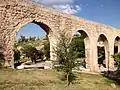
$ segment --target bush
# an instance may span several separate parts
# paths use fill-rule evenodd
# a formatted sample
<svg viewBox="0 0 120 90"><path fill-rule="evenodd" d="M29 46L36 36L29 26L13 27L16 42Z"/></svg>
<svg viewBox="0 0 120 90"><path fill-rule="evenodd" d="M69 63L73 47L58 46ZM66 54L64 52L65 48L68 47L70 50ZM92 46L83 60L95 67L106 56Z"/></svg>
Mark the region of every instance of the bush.
<svg viewBox="0 0 120 90"><path fill-rule="evenodd" d="M20 51L16 49L14 49L14 61L19 61L20 59Z"/></svg>
<svg viewBox="0 0 120 90"><path fill-rule="evenodd" d="M115 63L117 67L117 70L120 74L120 53L113 55L113 57L115 61Z"/></svg>
<svg viewBox="0 0 120 90"><path fill-rule="evenodd" d="M77 52L77 57L80 58L84 58L85 56L85 48L84 41L84 37L79 35L75 34L72 40L71 44L73 48L73 50Z"/></svg>
<svg viewBox="0 0 120 90"><path fill-rule="evenodd" d="M48 38L47 40L44 44L44 53L47 60L50 58L50 44Z"/></svg>
<svg viewBox="0 0 120 90"><path fill-rule="evenodd" d="M2 52L0 52L0 67L2 67L5 59L4 60L4 56Z"/></svg>
<svg viewBox="0 0 120 90"><path fill-rule="evenodd" d="M60 65L61 65L60 69L64 72L63 79L64 77L66 81L67 79L67 85L71 85L69 84L72 83L73 80L75 80L74 76L75 77L73 72L72 71L73 68L77 66L75 62L76 62L77 54L76 56L76 51L75 51L73 46L70 42L71 38L68 36L64 36L67 34L63 32L61 34L60 32L60 37L58 38L59 40L58 44L57 42L57 46L55 50L55 51L57 55L57 59Z"/></svg>
<svg viewBox="0 0 120 90"><path fill-rule="evenodd" d="M30 45L25 45L23 48L22 52L23 50L23 52L26 56L27 57L31 59L33 63L36 63L36 60L41 57L42 57L43 53L40 51L39 51L34 47Z"/></svg>

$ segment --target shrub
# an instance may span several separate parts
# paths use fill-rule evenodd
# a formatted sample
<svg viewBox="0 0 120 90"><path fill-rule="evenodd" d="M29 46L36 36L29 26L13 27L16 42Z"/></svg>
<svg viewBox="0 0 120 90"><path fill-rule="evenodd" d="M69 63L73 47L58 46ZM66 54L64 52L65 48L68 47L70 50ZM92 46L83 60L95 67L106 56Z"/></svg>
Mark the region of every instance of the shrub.
<svg viewBox="0 0 120 90"><path fill-rule="evenodd" d="M40 57L42 56L40 55L44 55L40 52L34 47L30 45L25 45L23 48L22 52L26 55L26 57L30 58L34 64L35 62L36 64L36 60Z"/></svg>
<svg viewBox="0 0 120 90"><path fill-rule="evenodd" d="M50 58L50 44L48 38L46 42L44 42L44 53L47 60Z"/></svg>
<svg viewBox="0 0 120 90"><path fill-rule="evenodd" d="M120 53L113 55L113 57L115 61L115 63L117 67L118 72L120 73Z"/></svg>
<svg viewBox="0 0 120 90"><path fill-rule="evenodd" d="M67 79L67 85L69 86L72 81L76 79L74 78L75 76L73 72L72 71L73 68L76 67L76 62L75 64L77 56L76 53L76 51L72 49L74 49L74 48L72 44L70 42L71 38L68 36L67 36L65 32L61 32L63 33L60 33L60 37L59 38L58 37L59 41L57 44L57 48L56 46L55 51L57 55L57 59L60 65L61 65L60 69L64 72L63 79L64 77L66 81Z"/></svg>
<svg viewBox="0 0 120 90"><path fill-rule="evenodd" d="M20 51L16 49L14 49L14 61L19 61L20 59Z"/></svg>

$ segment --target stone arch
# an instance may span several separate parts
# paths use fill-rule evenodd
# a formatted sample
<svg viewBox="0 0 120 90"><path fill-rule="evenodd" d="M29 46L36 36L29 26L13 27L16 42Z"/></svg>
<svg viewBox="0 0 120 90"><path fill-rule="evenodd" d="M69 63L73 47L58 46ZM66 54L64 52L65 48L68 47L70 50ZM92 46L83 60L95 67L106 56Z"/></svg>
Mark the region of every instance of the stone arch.
<svg viewBox="0 0 120 90"><path fill-rule="evenodd" d="M5 32L5 37L6 41L5 44L6 48L4 52L5 52L5 66L13 65L13 46L16 35L16 32L23 26L28 23L33 22L44 27L42 28L45 30L45 29L49 29L49 32L46 30L47 33L49 38L50 44L50 52L54 51L51 49L55 46L53 46L53 41L55 40L53 40L55 36L53 32L56 28L59 29L57 24L60 24L58 23L57 22L57 18L59 21L58 15L52 14L51 16L51 11L45 9L40 7L31 5L27 5L17 4L18 5L13 6L15 5L9 5L9 7L7 9L8 13L5 14L8 15L7 19L9 24L5 24L6 27L5 28L6 34ZM50 58L53 58L53 53L50 53ZM48 28L44 28L45 26Z"/></svg>
<svg viewBox="0 0 120 90"><path fill-rule="evenodd" d="M13 60L14 60L13 55L14 53L13 53L13 45L14 45L15 39L16 38L16 32L18 32L20 30L20 28L24 27L25 25L29 23L33 23L39 25L46 33L47 34L48 40L50 41L49 38L51 34L52 31L51 31L51 28L48 25L42 22L40 22L36 20L26 20L17 25L15 28L13 28L14 30L12 32L10 36L10 42L12 43L8 45L9 46L9 49L6 50L12 53L11 55L8 55L9 57L8 58L6 57L6 62L5 62L5 66L10 66L11 65L12 67L14 67L13 63L14 64L14 61ZM8 61L8 58L11 58L11 60ZM26 23L25 21L27 21ZM6 53L9 54L9 53ZM51 54L50 54L51 55ZM12 55L12 56L11 56Z"/></svg>
<svg viewBox="0 0 120 90"><path fill-rule="evenodd" d="M85 49L85 56L86 68L90 68L91 64L90 66L90 38L89 34L86 30L78 29L77 28L76 33L80 33L81 35L82 37L83 35ZM75 35L75 34L74 33L74 35Z"/></svg>
<svg viewBox="0 0 120 90"><path fill-rule="evenodd" d="M119 53L120 51L120 37L118 36L116 36L114 40L114 54L117 53Z"/></svg>
<svg viewBox="0 0 120 90"><path fill-rule="evenodd" d="M105 68L108 67L109 63L108 59L109 57L109 51L108 53L109 49L109 44L107 36L104 34L99 34L99 36L97 42L97 47L104 47L105 58L104 56L105 60L104 59L103 63L105 66ZM98 55L98 48L97 50L97 57Z"/></svg>
<svg viewBox="0 0 120 90"><path fill-rule="evenodd" d="M46 33L49 34L51 32L51 28L49 24L45 22L45 23L39 20L36 20L36 19L30 19L30 20L25 19L25 20L20 23L15 27L15 32L18 32L20 30L21 27L24 27L25 25L29 23L34 23L40 26L41 28L45 30ZM46 28L44 28L44 25ZM47 29L46 31L45 29ZM47 30L49 30L47 31ZM43 28L42 28L43 27Z"/></svg>

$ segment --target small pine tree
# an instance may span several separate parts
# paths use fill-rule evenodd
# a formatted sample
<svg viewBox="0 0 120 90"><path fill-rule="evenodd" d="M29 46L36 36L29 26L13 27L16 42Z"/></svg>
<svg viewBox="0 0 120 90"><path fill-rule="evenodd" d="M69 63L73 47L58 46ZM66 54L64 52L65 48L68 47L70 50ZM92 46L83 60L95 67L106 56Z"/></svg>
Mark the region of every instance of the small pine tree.
<svg viewBox="0 0 120 90"><path fill-rule="evenodd" d="M72 71L75 66L76 68L76 57L77 59L76 51L74 51L74 47L72 43L70 43L71 39L67 34L68 33L63 32L61 34L60 32L60 37L58 38L59 42L57 44L57 48L56 46L55 51L57 55L57 59L60 65L62 66L60 67L61 69L64 73L65 80L67 80L67 84L69 87L70 83L72 83L74 79L75 81L75 76L73 72Z"/></svg>

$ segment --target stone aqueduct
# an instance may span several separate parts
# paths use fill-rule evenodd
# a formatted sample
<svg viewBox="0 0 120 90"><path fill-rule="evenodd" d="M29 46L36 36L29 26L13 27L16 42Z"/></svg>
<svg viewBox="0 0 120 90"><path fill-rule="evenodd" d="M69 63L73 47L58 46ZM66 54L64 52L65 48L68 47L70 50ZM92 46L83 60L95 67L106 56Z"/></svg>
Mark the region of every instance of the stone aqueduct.
<svg viewBox="0 0 120 90"><path fill-rule="evenodd" d="M50 56L51 60L54 60L53 47L57 40L57 38L56 38L60 31L63 31L68 32L71 37L78 31L85 36L84 42L85 44L85 50L86 58L88 62L88 68L92 71L97 71L98 69L98 59L97 46L99 41L103 41L103 42L105 49L105 58L106 66L110 68L114 68L114 59L110 56L114 54L114 46L115 44L118 45L118 52L120 51L120 47L119 41L120 31L115 28L102 24L90 21L71 15L61 13L49 8L40 7L40 5L33 3L29 3L23 0L12 0L5 2L4 0L0 0L0 45L0 52L2 52L5 56L5 65L10 65L10 63L13 63L13 47L16 36L16 32L22 27L26 24L31 22L35 23L39 25L47 32L50 43L50 52L51 50Z"/></svg>

